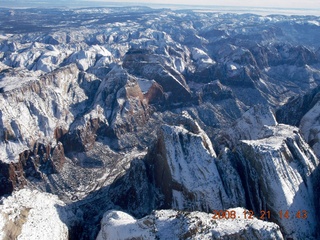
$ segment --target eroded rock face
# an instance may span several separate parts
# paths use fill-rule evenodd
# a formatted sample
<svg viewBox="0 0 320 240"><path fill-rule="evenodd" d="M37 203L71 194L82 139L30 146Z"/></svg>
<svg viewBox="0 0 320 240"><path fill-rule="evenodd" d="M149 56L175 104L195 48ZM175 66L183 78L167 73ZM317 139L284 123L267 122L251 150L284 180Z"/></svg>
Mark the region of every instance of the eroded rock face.
<svg viewBox="0 0 320 240"><path fill-rule="evenodd" d="M136 217L140 217L144 216L148 214L154 209L158 207L160 201L157 199L157 195L155 190L150 182L145 180L149 179L148 178L147 173L147 169L144 161L140 159L135 159L130 163L130 167L124 175L119 177L112 183L108 192L108 195L113 203L118 206L125 210L129 213Z"/></svg>
<svg viewBox="0 0 320 240"><path fill-rule="evenodd" d="M219 158L216 155L210 141L196 122L192 121L186 112L179 118L172 122L181 126L162 126L156 143L146 157L147 171L150 175L149 178L164 196L164 203L161 207L185 210L200 209L204 211L210 211L216 209L225 209L229 206L245 206L252 210L256 217L260 217L262 210L271 212L268 220L278 223L286 237L297 239L312 239L316 237L317 215L317 196L315 192L319 162L313 152L298 132L297 128L276 123L274 116L270 110L258 107L244 114L243 120L238 120L237 124L254 130L248 135L240 132L235 128L235 137L239 139L241 143L235 146L236 151L231 151L227 148L220 152ZM248 231L242 229L242 231L228 235L224 235L218 231L212 231L216 238L237 239L241 236L245 239L264 238L258 230ZM101 231L100 236L109 236L108 231L115 233L110 229ZM149 236L150 231L140 231L141 237ZM228 230L227 225L220 230L223 232ZM132 183L138 183L137 178L132 178ZM276 234L272 239L283 238ZM220 190L219 194L215 195L216 189ZM128 194L134 196L138 191L134 190L134 194ZM240 140L242 138L247 138L252 140ZM136 220L132 220L133 228ZM125 183L131 183L126 178ZM297 229L296 225L304 227ZM290 219L286 218L289 213ZM252 112L256 114L248 115Z"/></svg>
<svg viewBox="0 0 320 240"><path fill-rule="evenodd" d="M308 92L308 93L298 97L290 99L287 103L279 108L276 112L276 117L278 122L291 125L296 126L298 127L301 123L301 121L305 114L307 114L317 103L320 99L320 87L317 87Z"/></svg>
<svg viewBox="0 0 320 240"><path fill-rule="evenodd" d="M137 80L134 76L129 75L126 71L119 66L116 66L113 70L109 72L105 80L100 85L96 95L95 102L96 107L102 108L105 121L108 123L104 131L100 133L118 138L123 134L127 132L133 132L137 127L142 126L147 122L150 116L150 112L148 104L141 90Z"/></svg>
<svg viewBox="0 0 320 240"><path fill-rule="evenodd" d="M0 184L1 182L0 196L10 194L15 190L21 188L27 184L26 180L24 176L23 168L21 162L15 163L8 163L0 162Z"/></svg>
<svg viewBox="0 0 320 240"><path fill-rule="evenodd" d="M77 122L72 126L77 125L76 127L63 135L60 139L66 148L66 152L84 152L88 151L92 149L96 140L97 135L97 131L101 128L107 126L104 115L102 118L96 117L88 113L84 118Z"/></svg>
<svg viewBox="0 0 320 240"><path fill-rule="evenodd" d="M16 162L0 162L1 167L0 172L2 187L0 192L0 196L7 194L11 194L13 190L17 190L23 188L27 184L27 180L43 180L43 174L48 175L59 172L63 167L65 162L65 158L63 145L59 142L56 146L45 145L41 143L36 142L32 150L26 150L19 154L19 160Z"/></svg>
<svg viewBox="0 0 320 240"><path fill-rule="evenodd" d="M245 140L241 141L239 153L244 169L241 175L245 186L248 186L248 192L252 207L255 212L259 212L265 209L271 211L271 220L279 224L282 228L285 235L296 239L312 239L316 237L317 212L314 193L316 176L317 169L319 165L319 161L310 148L305 142L300 135L297 128L285 125L277 125L268 129L272 132L271 136L257 140ZM283 215L288 210L290 220L279 213L281 210Z"/></svg>
<svg viewBox="0 0 320 240"><path fill-rule="evenodd" d="M319 166L307 145L290 131L284 134L275 120L272 107L282 106L289 98L315 87L320 83L319 46L318 16L269 16L205 13L133 7L122 9L30 9L2 10L0 17L0 194L8 194L27 185L57 194L74 208L84 210L81 224L72 230L76 239L91 239L95 237L97 225L103 212L113 207L124 210L137 217L150 214L153 209L168 208L209 211L214 208L241 207L254 210L256 216L267 207L272 206L272 221L279 223L285 236L305 238L309 229L313 237L317 212L302 224L306 232L296 232L286 219L279 220L273 214L290 209L297 210L299 201L304 209L314 212L313 197L317 199L314 172ZM319 156L318 108L319 92L318 88L286 106L276 113L279 122L299 126L308 143ZM214 235L223 238L264 238L260 231L250 230L222 235L222 228ZM12 223L22 224L28 217L31 210L21 209L21 220ZM178 238L192 237L195 229L182 231ZM143 159L148 147L149 155ZM300 225L295 219L291 224ZM56 24L47 19L54 19ZM189 117L183 116L188 111Z"/></svg>
<svg viewBox="0 0 320 240"><path fill-rule="evenodd" d="M217 102L222 100L234 98L235 97L233 94L231 89L221 84L222 83L218 80L216 80L214 81L204 85L201 90L201 101L207 102Z"/></svg>
<svg viewBox="0 0 320 240"><path fill-rule="evenodd" d="M101 222L101 230L96 240L134 239L148 240L151 239L212 239L227 239L231 240L244 239L248 240L259 239L270 239L279 240L284 239L277 224L262 221L255 218L249 219L244 219L244 213L245 209L241 208L235 209L228 209L229 212L234 211L239 218L235 219L213 219L214 215L201 212L189 212L169 210L161 210L155 211L151 214L141 219L136 219L126 213L118 211L110 211L106 212Z"/></svg>
<svg viewBox="0 0 320 240"><path fill-rule="evenodd" d="M149 104L152 104L157 105L165 103L166 97L163 89L161 85L154 81L151 86L146 93L144 93L145 98Z"/></svg>
<svg viewBox="0 0 320 240"><path fill-rule="evenodd" d="M239 140L254 140L262 138L272 134L266 126L273 126L278 125L274 114L271 108L267 108L262 105L256 105L247 111L238 119L233 123L232 128L227 129L224 133L222 130L222 135L219 141L230 148L234 147L238 144Z"/></svg>

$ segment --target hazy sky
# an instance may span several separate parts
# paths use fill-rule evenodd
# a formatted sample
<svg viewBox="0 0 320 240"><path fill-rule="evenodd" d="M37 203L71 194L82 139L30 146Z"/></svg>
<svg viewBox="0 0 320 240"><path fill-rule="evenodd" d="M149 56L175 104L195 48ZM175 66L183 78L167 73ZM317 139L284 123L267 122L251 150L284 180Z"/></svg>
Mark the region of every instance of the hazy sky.
<svg viewBox="0 0 320 240"><path fill-rule="evenodd" d="M320 0L241 0L243 1L237 0L140 0L136 1L132 0L0 0L0 5L7 6L13 6L17 5L22 6L27 6L31 5L33 6L64 5L71 6L84 5L86 4L92 6L96 5L98 6L105 5L109 3L130 3L135 5L139 5L139 3L145 3L142 5L146 5L154 3L163 4L172 4L195 5L201 5L224 6L229 6L252 7L260 7L283 8L307 8L316 10L320 10Z"/></svg>
<svg viewBox="0 0 320 240"><path fill-rule="evenodd" d="M241 0L243 1L235 0L216 0L212 1L208 0L142 0L138 1L128 0L121 0L119 1L112 1L115 2L136 2L134 3L140 2L149 3L178 4L182 4L195 5L193 4L202 5L208 5L231 6L246 6L267 7L272 7L295 8L320 8L320 0ZM103 0L95 0L100 2ZM108 1L103 1L106 2Z"/></svg>

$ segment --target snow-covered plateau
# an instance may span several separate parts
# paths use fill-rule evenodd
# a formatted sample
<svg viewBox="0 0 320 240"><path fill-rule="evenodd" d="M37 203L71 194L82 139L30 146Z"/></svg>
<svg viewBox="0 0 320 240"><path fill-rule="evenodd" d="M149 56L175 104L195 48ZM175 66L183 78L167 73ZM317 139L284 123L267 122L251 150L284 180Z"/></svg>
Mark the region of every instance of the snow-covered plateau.
<svg viewBox="0 0 320 240"><path fill-rule="evenodd" d="M320 17L222 13L211 11L175 10L144 7L111 7L107 8L0 8L0 239L98 239L280 239L309 240L320 239L320 186L320 41Z"/></svg>

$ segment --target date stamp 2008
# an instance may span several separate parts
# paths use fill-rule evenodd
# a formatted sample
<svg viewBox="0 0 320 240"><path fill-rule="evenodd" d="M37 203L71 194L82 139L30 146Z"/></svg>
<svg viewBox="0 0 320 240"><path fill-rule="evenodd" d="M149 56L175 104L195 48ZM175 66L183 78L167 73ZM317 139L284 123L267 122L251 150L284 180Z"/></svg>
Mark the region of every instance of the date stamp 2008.
<svg viewBox="0 0 320 240"><path fill-rule="evenodd" d="M271 214L271 211L267 210L261 210L259 214L256 215L254 211L250 210L246 210L241 213L237 212L234 210L213 210L213 219L254 219L254 216L262 220L268 220L272 218L287 219L300 219L304 220L308 218L308 212L305 210L299 210L295 212L290 212L289 210L283 211L281 210L276 213L273 213L274 215Z"/></svg>

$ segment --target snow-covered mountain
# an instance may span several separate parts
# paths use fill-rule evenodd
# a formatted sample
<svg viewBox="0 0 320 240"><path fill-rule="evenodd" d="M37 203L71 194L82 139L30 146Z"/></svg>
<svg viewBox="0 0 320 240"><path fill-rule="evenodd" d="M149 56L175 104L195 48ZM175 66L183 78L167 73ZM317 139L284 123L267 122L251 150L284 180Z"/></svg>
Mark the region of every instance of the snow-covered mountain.
<svg viewBox="0 0 320 240"><path fill-rule="evenodd" d="M137 238L148 239L186 238L193 239L316 239L320 237L318 232L320 208L319 169L319 99L320 65L319 37L320 18L315 16L297 16L238 14L185 10L155 9L144 7L113 8L54 9L0 9L0 194L3 198L0 207L2 214L0 225L2 240L8 237L51 239L115 239ZM212 220L214 211L237 211L239 218ZM57 225L54 232L43 232L53 221ZM43 212L47 208L51 215ZM12 208L8 205L18 203Z"/></svg>

